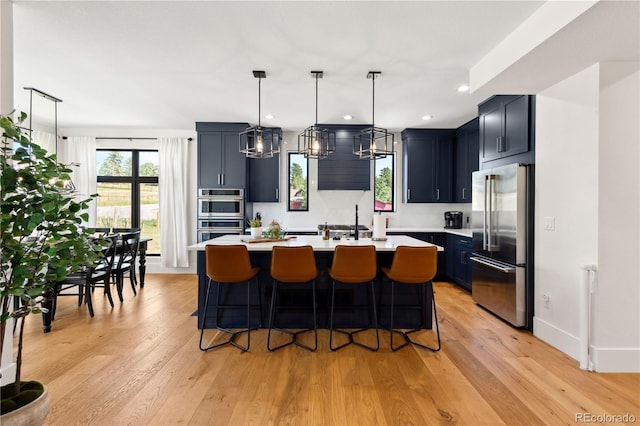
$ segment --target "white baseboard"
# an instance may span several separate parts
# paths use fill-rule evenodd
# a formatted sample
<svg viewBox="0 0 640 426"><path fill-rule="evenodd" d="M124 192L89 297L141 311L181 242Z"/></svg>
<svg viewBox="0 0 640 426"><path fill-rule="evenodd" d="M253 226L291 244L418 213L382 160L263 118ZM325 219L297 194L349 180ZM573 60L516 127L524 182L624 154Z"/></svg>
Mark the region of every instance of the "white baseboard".
<svg viewBox="0 0 640 426"><path fill-rule="evenodd" d="M606 348L598 347L591 345L591 358L595 372L607 372L636 373L640 372L640 348ZM561 351L574 359L579 360L580 354L580 342L579 338L537 317L534 317L534 335L540 339Z"/></svg>
<svg viewBox="0 0 640 426"><path fill-rule="evenodd" d="M14 362L2 366L0 370L0 387L10 383L13 383L15 380L17 364Z"/></svg>
<svg viewBox="0 0 640 426"><path fill-rule="evenodd" d="M534 327L533 331L535 336L573 358L579 360L580 353L579 338L537 317L534 317Z"/></svg>
<svg viewBox="0 0 640 426"><path fill-rule="evenodd" d="M592 346L592 358L595 367L595 371L600 372L635 373L640 373L640 348L601 348Z"/></svg>

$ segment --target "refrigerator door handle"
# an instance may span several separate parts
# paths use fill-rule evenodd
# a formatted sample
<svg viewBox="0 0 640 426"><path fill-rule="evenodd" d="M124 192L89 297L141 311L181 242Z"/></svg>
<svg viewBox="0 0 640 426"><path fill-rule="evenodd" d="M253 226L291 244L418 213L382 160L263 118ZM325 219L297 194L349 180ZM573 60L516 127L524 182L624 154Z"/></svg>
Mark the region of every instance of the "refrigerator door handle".
<svg viewBox="0 0 640 426"><path fill-rule="evenodd" d="M507 266L500 265L495 263L484 260L478 257L470 257L471 261L481 264L504 273L515 273L516 269L515 267Z"/></svg>
<svg viewBox="0 0 640 426"><path fill-rule="evenodd" d="M488 224L487 241L487 245L486 250L492 252L495 247L493 242L495 238L493 234L494 232L493 226L494 218L493 214L494 210L494 184L496 175L491 174L487 176L488 184L488 192L487 190L488 198Z"/></svg>
<svg viewBox="0 0 640 426"><path fill-rule="evenodd" d="M488 202L487 204L488 184L487 186L488 180L488 176L485 176L484 184L483 217L483 228L482 232L483 242L483 250L487 250L487 208Z"/></svg>

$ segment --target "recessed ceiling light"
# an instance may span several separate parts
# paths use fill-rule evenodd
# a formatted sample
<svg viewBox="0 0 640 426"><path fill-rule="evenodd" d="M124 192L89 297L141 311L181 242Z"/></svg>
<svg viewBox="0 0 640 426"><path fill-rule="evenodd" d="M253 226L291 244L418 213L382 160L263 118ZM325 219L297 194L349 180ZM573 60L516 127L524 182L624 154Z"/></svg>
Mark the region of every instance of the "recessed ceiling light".
<svg viewBox="0 0 640 426"><path fill-rule="evenodd" d="M433 116L429 115L424 115L423 117L422 115L422 120L429 120L433 118Z"/></svg>
<svg viewBox="0 0 640 426"><path fill-rule="evenodd" d="M470 87L467 85L462 85L458 87L457 91L460 92L465 92L469 91Z"/></svg>
<svg viewBox="0 0 640 426"><path fill-rule="evenodd" d="M266 119L272 119L275 117L271 114L267 114L263 117Z"/></svg>
<svg viewBox="0 0 640 426"><path fill-rule="evenodd" d="M350 120L354 117L348 114L346 115L344 115L343 118L345 120Z"/></svg>

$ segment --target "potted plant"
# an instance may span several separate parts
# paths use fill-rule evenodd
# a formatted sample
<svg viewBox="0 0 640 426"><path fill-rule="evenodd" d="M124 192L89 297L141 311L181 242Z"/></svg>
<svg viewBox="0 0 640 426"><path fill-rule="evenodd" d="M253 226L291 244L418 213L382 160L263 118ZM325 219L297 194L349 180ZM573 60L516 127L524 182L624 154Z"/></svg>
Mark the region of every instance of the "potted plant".
<svg viewBox="0 0 640 426"><path fill-rule="evenodd" d="M282 228L278 221L274 220L272 220L272 221L267 229L264 233L265 237L273 239L282 239L285 237L286 233Z"/></svg>
<svg viewBox="0 0 640 426"><path fill-rule="evenodd" d="M44 417L38 420L29 416L28 424L42 423L48 412L46 389L40 384L21 381L21 374L24 321L29 314L42 312L42 301L53 292L56 283L69 274L93 263L99 259L102 241L94 239L81 225L88 220L87 204L95 195L81 201L75 201L73 193L64 186L70 181L71 169L58 163L55 155L48 155L46 151L31 141L19 126L26 118L26 113L21 113L16 124L12 115L1 115L2 139L0 151L1 163L1 214L0 235L2 242L0 257L0 335L2 339L0 358L5 351L13 351L13 339L5 339L5 330L16 321L17 344L15 381L2 387L2 402L0 421L3 425L16 423L15 417L38 406L44 406Z"/></svg>
<svg viewBox="0 0 640 426"><path fill-rule="evenodd" d="M251 237L254 238L260 238L262 235L262 223L260 218L256 217L256 218L250 221L250 227Z"/></svg>

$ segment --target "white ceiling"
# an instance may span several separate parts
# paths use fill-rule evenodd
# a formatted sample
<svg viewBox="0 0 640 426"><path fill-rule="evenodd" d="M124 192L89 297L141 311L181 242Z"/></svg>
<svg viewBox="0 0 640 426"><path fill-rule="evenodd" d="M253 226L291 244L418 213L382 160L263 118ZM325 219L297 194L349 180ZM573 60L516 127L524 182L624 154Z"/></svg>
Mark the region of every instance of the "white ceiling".
<svg viewBox="0 0 640 426"><path fill-rule="evenodd" d="M354 115L353 124L372 123L372 84L366 76L368 70L382 71L382 77L376 80L375 124L397 131L410 127L455 128L477 115L477 104L488 96L484 93L457 93L458 86L469 81L469 69L542 5L543 1L437 1L380 2L376 1L253 2L183 1L164 2L66 1L16 1L14 5L14 92L16 108L29 111L27 85L64 100L58 107L58 126L64 128L193 129L196 121L258 122L258 83L251 70L266 70L267 78L262 81L262 115L273 114L274 118L261 123L298 131L315 122L315 83L308 72L322 69L326 75L319 82L318 122L341 123L345 114ZM47 120L52 114L49 106L34 102L34 120ZM427 114L435 116L428 123L420 118Z"/></svg>

